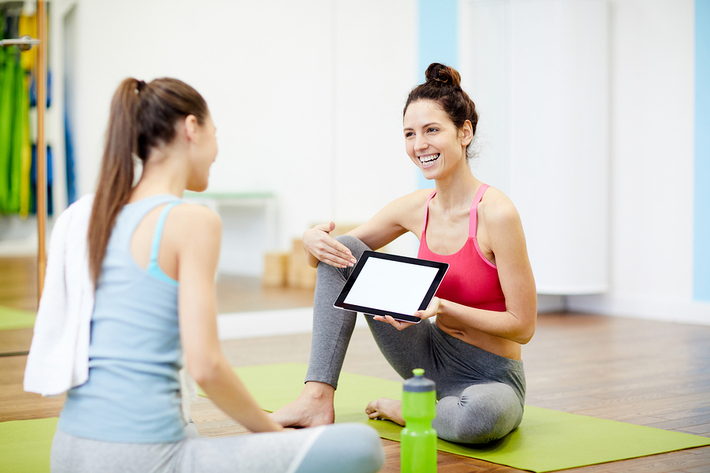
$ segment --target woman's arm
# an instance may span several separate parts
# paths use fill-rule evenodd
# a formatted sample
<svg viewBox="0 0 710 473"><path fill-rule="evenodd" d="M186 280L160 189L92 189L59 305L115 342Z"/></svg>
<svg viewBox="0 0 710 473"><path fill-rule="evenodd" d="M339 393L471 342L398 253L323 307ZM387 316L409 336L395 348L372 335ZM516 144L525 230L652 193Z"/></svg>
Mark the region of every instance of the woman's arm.
<svg viewBox="0 0 710 473"><path fill-rule="evenodd" d="M423 226L424 206L431 190L419 190L395 200L387 205L368 221L347 233L359 239L371 249L376 250L383 247L408 231L413 231L419 236L416 230ZM316 267L319 261L338 267L352 266L355 262L349 250L328 234L335 228L334 222L319 225L304 232L303 243L307 253L310 266Z"/></svg>
<svg viewBox="0 0 710 473"><path fill-rule="evenodd" d="M222 352L218 338L216 319L216 299L214 281L220 246L221 222L218 216L204 206L182 205L174 209L179 228L178 265L178 277L179 283L178 306L181 340L186 359L186 369L215 404L231 417L253 432L275 431L284 429L271 420L259 406L233 371Z"/></svg>
<svg viewBox="0 0 710 473"><path fill-rule="evenodd" d="M327 224L321 224L305 231L302 240L306 254L308 264L312 267L316 268L319 262L323 262L336 267L343 268L349 266L353 266L356 262L349 249L329 235L335 228L334 221Z"/></svg>
<svg viewBox="0 0 710 473"><path fill-rule="evenodd" d="M535 331L537 311L537 299L534 278L528 257L525 239L519 215L512 203L502 194L497 195L492 193L485 205L479 206L479 241L481 234L481 229L485 229L486 238L491 252L494 256L499 278L506 303L506 311L492 311L473 308L447 300L434 298L427 309L414 314L424 319L437 315L454 319L464 325L487 334L525 344L531 339ZM401 330L409 326L407 322L400 322L390 317L376 317L377 320L386 321Z"/></svg>

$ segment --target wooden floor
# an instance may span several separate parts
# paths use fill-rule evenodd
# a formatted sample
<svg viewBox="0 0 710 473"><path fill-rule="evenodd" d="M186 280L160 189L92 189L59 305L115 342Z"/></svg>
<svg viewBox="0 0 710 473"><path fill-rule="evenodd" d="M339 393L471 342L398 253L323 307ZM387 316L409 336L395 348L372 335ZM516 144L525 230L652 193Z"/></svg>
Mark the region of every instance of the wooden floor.
<svg viewBox="0 0 710 473"><path fill-rule="evenodd" d="M697 326L577 314L540 314L536 335L523 351L527 380L527 405L552 409L710 437L710 326ZM29 347L31 330L0 331L0 421L49 417L59 415L63 399L45 399L22 391L22 377L26 360L24 355L2 356L2 353L21 352ZM258 281L245 278L221 278L219 284L220 312L247 311L309 306L313 293L299 290L262 290ZM239 366L285 362L307 362L310 348L310 334L222 342L225 353L232 365ZM682 472L691 473L710 472L710 446L677 452L575 469L579 473L604 472ZM367 330L356 330L344 366L347 371L400 381L398 377L384 360ZM209 400L202 398L193 405L193 417L201 434L207 437L242 434L246 431L220 412ZM438 470L442 473L487 472L515 472L520 470L440 452ZM385 472L399 472L399 443L383 440L386 456ZM19 290L15 299L0 289L0 305L32 309L31 297ZM0 259L0 281L6 281L8 268Z"/></svg>

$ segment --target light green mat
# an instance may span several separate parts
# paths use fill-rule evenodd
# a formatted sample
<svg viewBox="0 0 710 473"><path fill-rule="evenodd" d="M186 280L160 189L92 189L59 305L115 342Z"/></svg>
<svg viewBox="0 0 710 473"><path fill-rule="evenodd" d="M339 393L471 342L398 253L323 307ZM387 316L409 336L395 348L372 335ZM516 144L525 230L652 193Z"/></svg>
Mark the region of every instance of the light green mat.
<svg viewBox="0 0 710 473"><path fill-rule="evenodd" d="M526 406L525 418L519 428L502 440L481 448L470 448L439 440L439 450L506 465L519 469L545 472L638 457L710 444L709 438L651 428ZM53 434L56 428L57 418L0 422L0 473L43 473L49 471L49 458ZM384 439L399 440L400 427L390 422L368 420L363 410L368 401L381 397L400 398L402 384L372 377L342 373L335 403L337 422L363 422L376 428ZM272 411L295 399L302 389L306 368L303 364L282 364L240 368L235 370L264 409Z"/></svg>
<svg viewBox="0 0 710 473"><path fill-rule="evenodd" d="M439 450L532 471L545 472L644 456L706 445L710 445L709 438L544 409L526 406L524 418L520 427L503 439L483 447L473 448L438 440ZM369 420L363 410L368 402L383 397L401 399L401 383L342 372L335 400L336 422L362 422L375 427L383 438L398 441L401 428L392 422ZM281 364L236 368L235 370L264 410L273 411L294 400L302 389L307 366L301 364Z"/></svg>
<svg viewBox="0 0 710 473"><path fill-rule="evenodd" d="M5 307L0 307L0 330L9 330L31 328L34 326L35 318L36 314L33 312L17 309Z"/></svg>
<svg viewBox="0 0 710 473"><path fill-rule="evenodd" d="M0 473L50 473L50 458L51 444L58 420L58 418L42 419L0 422Z"/></svg>

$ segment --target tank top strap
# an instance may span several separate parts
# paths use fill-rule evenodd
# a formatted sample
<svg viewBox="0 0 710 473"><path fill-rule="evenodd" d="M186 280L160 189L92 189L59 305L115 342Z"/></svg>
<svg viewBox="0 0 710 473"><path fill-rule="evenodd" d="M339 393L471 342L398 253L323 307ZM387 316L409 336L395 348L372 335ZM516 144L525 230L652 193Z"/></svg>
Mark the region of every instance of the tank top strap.
<svg viewBox="0 0 710 473"><path fill-rule="evenodd" d="M471 208L469 222L470 226L469 231L469 237L477 237L477 208L485 192L490 186L486 184L482 184L476 194Z"/></svg>
<svg viewBox="0 0 710 473"><path fill-rule="evenodd" d="M423 229L422 234L422 238L424 238L426 230L428 219L428 206L430 201L434 196L436 194L436 190L434 190L432 194L429 197L426 203L425 208L425 215Z"/></svg>
<svg viewBox="0 0 710 473"><path fill-rule="evenodd" d="M164 226L167 216L171 209L182 202L181 200L176 200L167 204L161 213L156 224L152 241L149 262L149 267L157 264L157 260L159 253L160 245Z"/></svg>
<svg viewBox="0 0 710 473"><path fill-rule="evenodd" d="M109 243L109 245L113 245L122 250L129 248L131 242L136 229L140 223L149 212L156 207L167 204L180 198L172 195L155 195L130 204L126 204L118 215Z"/></svg>

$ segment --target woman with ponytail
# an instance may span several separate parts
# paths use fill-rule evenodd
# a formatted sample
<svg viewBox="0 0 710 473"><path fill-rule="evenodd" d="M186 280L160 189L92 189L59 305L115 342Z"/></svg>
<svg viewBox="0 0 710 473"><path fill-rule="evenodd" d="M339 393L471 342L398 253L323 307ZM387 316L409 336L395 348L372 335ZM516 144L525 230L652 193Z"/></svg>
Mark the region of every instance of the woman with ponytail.
<svg viewBox="0 0 710 473"><path fill-rule="evenodd" d="M419 258L449 263L449 269L437 293L426 310L414 313L422 322L414 325L387 317L366 318L380 350L399 375L409 379L414 368L424 368L427 377L435 381L438 401L433 425L439 437L453 442L479 444L502 438L518 426L523 418L525 382L520 346L528 342L534 333L537 313L536 291L520 218L512 202L502 192L479 181L469 168L470 149L479 121L474 103L462 89L460 75L452 68L434 62L426 70L426 82L411 90L403 112L404 137L407 154L427 179L434 180L435 189L419 190L392 202L364 224L337 239L330 236L334 223L320 225L304 232L303 241L311 265L318 268L314 310L313 340L306 384L299 398L271 416L282 425L311 426L334 422L333 398L344 357L355 323L356 315L332 307L355 262L365 250L381 248L406 232L412 232L420 239ZM400 402L384 398L371 402L365 409L371 418L385 418L404 426Z"/></svg>
<svg viewBox="0 0 710 473"><path fill-rule="evenodd" d="M90 317L90 341L88 345L88 373L80 383L71 383L52 445L51 464L52 472L328 472L337 464L340 472L375 472L383 463L382 445L374 429L356 423L287 432L262 411L223 357L217 335L214 279L220 245L221 225L219 217L206 207L182 202L184 190L203 191L208 186L209 169L217 154L215 127L204 99L191 87L177 79L163 78L147 83L130 78L121 83L113 97L99 179L88 224L88 271L95 290L95 302ZM216 439L187 435L181 407L179 371L184 363L187 370L220 409L256 434ZM134 162L138 158L142 163L141 179L134 186Z"/></svg>

